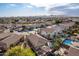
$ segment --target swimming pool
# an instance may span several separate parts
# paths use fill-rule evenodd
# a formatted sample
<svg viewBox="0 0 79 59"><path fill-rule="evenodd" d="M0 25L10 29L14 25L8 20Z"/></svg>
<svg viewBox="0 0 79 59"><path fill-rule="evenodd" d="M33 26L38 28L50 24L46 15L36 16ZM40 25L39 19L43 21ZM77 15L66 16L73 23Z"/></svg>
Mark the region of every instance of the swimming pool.
<svg viewBox="0 0 79 59"><path fill-rule="evenodd" d="M65 39L63 42L63 44L68 45L72 45L73 41L74 40L69 39Z"/></svg>
<svg viewBox="0 0 79 59"><path fill-rule="evenodd" d="M67 45L76 49L79 49L79 46L73 46L73 43L74 41L70 39L65 39L63 42L64 45ZM78 44L79 42L79 41L77 42Z"/></svg>

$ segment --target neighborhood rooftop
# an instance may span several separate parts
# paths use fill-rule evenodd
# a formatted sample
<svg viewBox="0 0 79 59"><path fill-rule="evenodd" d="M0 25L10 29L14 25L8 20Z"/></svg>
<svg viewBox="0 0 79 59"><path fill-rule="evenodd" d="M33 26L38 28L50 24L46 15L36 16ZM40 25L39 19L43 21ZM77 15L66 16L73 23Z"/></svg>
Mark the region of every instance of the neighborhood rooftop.
<svg viewBox="0 0 79 59"><path fill-rule="evenodd" d="M12 33L1 33L0 36L0 41L5 38L10 36Z"/></svg>
<svg viewBox="0 0 79 59"><path fill-rule="evenodd" d="M43 38L38 36L35 34L34 35L32 34L28 36L27 35L27 39L31 42L34 47L39 47L43 45L47 42L47 40Z"/></svg>
<svg viewBox="0 0 79 59"><path fill-rule="evenodd" d="M8 46L6 47L10 47L11 44L15 44L24 36L14 34L9 37L1 41L0 42L4 43Z"/></svg>
<svg viewBox="0 0 79 59"><path fill-rule="evenodd" d="M70 46L67 56L79 56L79 49L78 49L71 47Z"/></svg>
<svg viewBox="0 0 79 59"><path fill-rule="evenodd" d="M41 29L41 31L50 32L50 33L54 31L54 29L52 28L45 28Z"/></svg>

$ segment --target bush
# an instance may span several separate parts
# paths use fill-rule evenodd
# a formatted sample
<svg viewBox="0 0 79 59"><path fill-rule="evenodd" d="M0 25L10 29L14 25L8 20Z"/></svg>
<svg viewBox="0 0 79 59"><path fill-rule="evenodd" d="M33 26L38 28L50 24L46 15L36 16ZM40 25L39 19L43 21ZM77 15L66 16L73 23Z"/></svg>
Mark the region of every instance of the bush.
<svg viewBox="0 0 79 59"><path fill-rule="evenodd" d="M24 48L20 46L15 46L17 47L14 47L8 50L5 54L7 56L35 56L35 53L29 48Z"/></svg>

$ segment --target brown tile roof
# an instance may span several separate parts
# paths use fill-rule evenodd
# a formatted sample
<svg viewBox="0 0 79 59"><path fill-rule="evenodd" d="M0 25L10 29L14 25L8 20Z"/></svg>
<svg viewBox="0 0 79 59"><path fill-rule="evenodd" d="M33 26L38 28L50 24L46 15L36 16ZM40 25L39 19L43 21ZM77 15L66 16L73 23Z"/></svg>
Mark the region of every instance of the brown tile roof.
<svg viewBox="0 0 79 59"><path fill-rule="evenodd" d="M53 32L55 30L52 28L44 28L40 30L42 31L49 32Z"/></svg>
<svg viewBox="0 0 79 59"><path fill-rule="evenodd" d="M60 25L68 26L72 26L76 23L72 22L63 22L65 23L61 23Z"/></svg>
<svg viewBox="0 0 79 59"><path fill-rule="evenodd" d="M27 38L31 43L34 47L39 47L45 44L47 41L46 39L39 37L35 34L34 35L32 34L28 36L27 37Z"/></svg>
<svg viewBox="0 0 79 59"><path fill-rule="evenodd" d="M0 36L0 41L5 38L10 36L12 33L1 33Z"/></svg>
<svg viewBox="0 0 79 59"><path fill-rule="evenodd" d="M79 49L74 48L70 47L68 52L67 56L79 56Z"/></svg>
<svg viewBox="0 0 79 59"><path fill-rule="evenodd" d="M22 37L23 39L23 36L14 34L9 37L1 41L0 42L2 42L6 44L8 49L9 46L10 47L11 44L16 44Z"/></svg>

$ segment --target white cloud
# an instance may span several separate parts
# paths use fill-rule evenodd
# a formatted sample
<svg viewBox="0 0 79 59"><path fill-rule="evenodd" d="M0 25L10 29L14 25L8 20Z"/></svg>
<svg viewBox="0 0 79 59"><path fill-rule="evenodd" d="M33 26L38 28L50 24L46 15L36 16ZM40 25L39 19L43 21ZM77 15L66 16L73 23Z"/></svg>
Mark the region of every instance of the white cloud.
<svg viewBox="0 0 79 59"><path fill-rule="evenodd" d="M29 3L37 7L45 7L46 9L47 10L52 7L54 7L60 5L64 5L68 3L76 3L74 2L78 3L79 1L79 0L6 0L8 1L5 0L4 1L3 0L1 1L5 2L3 1L8 2L12 3L10 2L15 3ZM26 8L25 6L24 8ZM29 6L28 5L28 7L29 7ZM31 7L31 6L30 5L30 7Z"/></svg>
<svg viewBox="0 0 79 59"><path fill-rule="evenodd" d="M57 1L59 0L56 0L52 1L54 0L27 0L26 3L30 3L30 4L35 6L38 7L45 7L46 11L47 10L52 7L64 5L69 4L67 3L63 3L65 1L61 0ZM59 2L62 1L63 1L63 2Z"/></svg>
<svg viewBox="0 0 79 59"><path fill-rule="evenodd" d="M79 7L79 6L74 6L70 7L67 7L67 9L78 9Z"/></svg>
<svg viewBox="0 0 79 59"><path fill-rule="evenodd" d="M23 8L33 8L33 6L28 4L29 3L23 3L25 4L22 3Z"/></svg>
<svg viewBox="0 0 79 59"><path fill-rule="evenodd" d="M17 5L15 4L9 4L9 6L15 7Z"/></svg>
<svg viewBox="0 0 79 59"><path fill-rule="evenodd" d="M52 4L59 3L76 3L74 2L78 3L79 1L79 0L1 0L4 2L8 2L12 3L10 2L15 3L29 3L36 6L48 6Z"/></svg>
<svg viewBox="0 0 79 59"><path fill-rule="evenodd" d="M16 7L16 4L11 3L11 4L6 5L7 8L14 7Z"/></svg>
<svg viewBox="0 0 79 59"><path fill-rule="evenodd" d="M29 5L23 5L23 8L28 8L26 7L30 8L33 8L33 6Z"/></svg>
<svg viewBox="0 0 79 59"><path fill-rule="evenodd" d="M28 3L37 7L45 7L46 11L50 9L52 6L52 8L58 6L65 5L69 3L76 3L74 2L78 3L79 1L79 0L2 0L3 2L4 4L4 2L11 3ZM60 15L61 14L62 15L67 14L65 12L61 11L52 11L51 13L55 15ZM11 6L15 6L15 4L10 4ZM24 7L25 9L27 6L26 4ZM32 6L28 6L30 8L32 8ZM69 8L72 9L74 9L74 7ZM37 13L40 14L42 13ZM77 6L76 8L78 8ZM30 11L30 13L31 13L31 12ZM33 14L33 13L32 12L32 14ZM46 14L46 13L45 12L45 14ZM48 14L48 13L47 12L47 14Z"/></svg>
<svg viewBox="0 0 79 59"><path fill-rule="evenodd" d="M40 0L36 1L38 0L32 0L37 2L33 2L29 0L29 2L27 1L25 5L24 3L24 5L26 9L26 5L27 7L31 8L34 6L39 7L45 7L46 11L47 11L52 7L60 6L69 4L67 3L53 3L52 0L47 1L49 0L44 1L46 0ZM32 4L31 5L30 7L30 5L27 6L27 2L28 3ZM32 6L32 5L33 5L33 6Z"/></svg>
<svg viewBox="0 0 79 59"><path fill-rule="evenodd" d="M33 8L33 6L28 5L27 7L29 8Z"/></svg>
<svg viewBox="0 0 79 59"><path fill-rule="evenodd" d="M51 11L50 13L54 15L65 15L66 13L62 11Z"/></svg>
<svg viewBox="0 0 79 59"><path fill-rule="evenodd" d="M62 6L69 4L67 3L55 3L57 4L52 4L48 6L45 6L47 11L51 8L58 7L56 6L60 6L64 5Z"/></svg>

